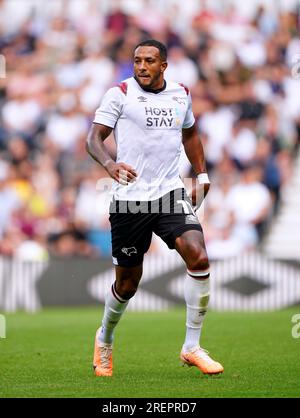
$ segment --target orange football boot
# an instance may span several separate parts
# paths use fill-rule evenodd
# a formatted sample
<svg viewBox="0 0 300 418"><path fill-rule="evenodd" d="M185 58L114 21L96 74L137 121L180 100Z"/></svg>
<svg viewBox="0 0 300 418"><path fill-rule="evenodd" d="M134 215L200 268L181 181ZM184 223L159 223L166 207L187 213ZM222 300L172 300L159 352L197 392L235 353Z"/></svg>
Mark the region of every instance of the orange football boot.
<svg viewBox="0 0 300 418"><path fill-rule="evenodd" d="M195 366L204 374L218 374L223 372L224 370L223 366L219 363L210 358L207 351L200 347L201 346L197 346L189 351L185 352L182 350L180 354L180 358L182 362L190 367Z"/></svg>
<svg viewBox="0 0 300 418"><path fill-rule="evenodd" d="M112 344L104 343L99 342L98 336L100 329L96 332L94 352L94 357L93 362L94 372L96 376L112 376L113 372L112 351Z"/></svg>

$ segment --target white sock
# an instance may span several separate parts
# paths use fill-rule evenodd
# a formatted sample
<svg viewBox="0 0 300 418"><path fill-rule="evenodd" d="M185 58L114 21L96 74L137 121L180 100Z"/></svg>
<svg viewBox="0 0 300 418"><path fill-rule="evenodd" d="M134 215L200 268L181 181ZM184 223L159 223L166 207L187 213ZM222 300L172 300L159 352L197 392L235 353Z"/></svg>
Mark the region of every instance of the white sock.
<svg viewBox="0 0 300 418"><path fill-rule="evenodd" d="M201 332L203 320L207 310L209 298L209 269L202 271L195 271L187 270L188 274L185 282L184 293L186 304L186 335L183 347L183 351L189 351L194 347L200 345Z"/></svg>
<svg viewBox="0 0 300 418"><path fill-rule="evenodd" d="M115 284L114 282L110 289L106 295L105 302L105 306L104 315L102 321L101 331L99 334L99 342L112 344L113 340L113 335L114 329L118 323L127 306L129 301L122 298L118 295L115 289Z"/></svg>

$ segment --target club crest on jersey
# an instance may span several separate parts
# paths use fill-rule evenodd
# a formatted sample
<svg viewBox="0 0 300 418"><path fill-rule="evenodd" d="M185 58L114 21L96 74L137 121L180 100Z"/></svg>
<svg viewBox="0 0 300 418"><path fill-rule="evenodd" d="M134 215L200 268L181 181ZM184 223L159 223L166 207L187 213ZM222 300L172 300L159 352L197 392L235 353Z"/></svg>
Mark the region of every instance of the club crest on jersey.
<svg viewBox="0 0 300 418"><path fill-rule="evenodd" d="M140 103L143 102L147 102L147 98L143 96L140 96L136 98L138 99Z"/></svg>
<svg viewBox="0 0 300 418"><path fill-rule="evenodd" d="M122 252L128 256L131 256L133 254L137 254L137 249L134 247L128 247L130 248L123 247L121 250Z"/></svg>
<svg viewBox="0 0 300 418"><path fill-rule="evenodd" d="M178 104L185 105L186 101L185 103L186 98L173 96L172 99L173 100L177 102Z"/></svg>

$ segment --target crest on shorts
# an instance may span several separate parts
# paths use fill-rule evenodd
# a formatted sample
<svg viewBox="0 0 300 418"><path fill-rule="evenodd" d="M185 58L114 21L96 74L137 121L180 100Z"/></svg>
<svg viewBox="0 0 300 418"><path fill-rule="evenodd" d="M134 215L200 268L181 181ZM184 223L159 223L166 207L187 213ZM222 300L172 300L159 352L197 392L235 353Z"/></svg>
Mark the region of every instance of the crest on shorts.
<svg viewBox="0 0 300 418"><path fill-rule="evenodd" d="M137 254L137 249L134 247L130 247L128 248L124 247L120 250L128 256L131 256L133 254Z"/></svg>

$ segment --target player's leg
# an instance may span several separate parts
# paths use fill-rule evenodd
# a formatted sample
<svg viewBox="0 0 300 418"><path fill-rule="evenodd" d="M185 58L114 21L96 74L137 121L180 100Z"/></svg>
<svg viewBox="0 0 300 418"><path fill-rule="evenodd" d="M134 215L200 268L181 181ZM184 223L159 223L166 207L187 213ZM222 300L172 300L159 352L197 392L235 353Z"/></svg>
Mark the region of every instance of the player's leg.
<svg viewBox="0 0 300 418"><path fill-rule="evenodd" d="M115 265L115 281L106 294L104 314L101 325L96 334L94 357L94 367L96 376L112 376L112 356L113 334L115 328L126 309L130 299L135 293L142 275L142 270L143 258L149 247L151 242L152 233L151 224L151 218L148 214L136 213L138 214L124 213L111 213L110 220L112 228L112 249L113 261Z"/></svg>
<svg viewBox="0 0 300 418"><path fill-rule="evenodd" d="M187 271L187 276L185 280L185 284L184 295L187 307L186 336L181 355L182 360L187 364L197 366L202 372L211 374L223 372L223 368L219 363L215 362L208 356L207 352L200 347L200 339L203 320L206 313L209 299L209 264L205 246L202 228L192 208L192 202L183 189L177 189L162 198L169 204L170 210L160 214L153 231L164 240L170 249L176 249L186 263Z"/></svg>
<svg viewBox="0 0 300 418"><path fill-rule="evenodd" d="M203 319L206 312L209 296L209 265L205 247L202 229L198 219L195 215L192 208L192 203L183 189L177 189L172 192L167 194L162 198L163 202L169 203L169 211L160 214L154 229L154 232L162 238L167 244L170 249L176 249L185 261L187 267L188 273L185 283L185 298L187 305L187 332L184 347L186 349L199 345L200 336Z"/></svg>
<svg viewBox="0 0 300 418"><path fill-rule="evenodd" d="M130 299L135 293L142 275L142 264L132 267L126 267L116 266L116 279L107 293L105 301L105 308L101 326L96 333L94 356L93 364L96 376L112 376L113 368L112 356L113 340L113 334L114 330L126 309Z"/></svg>
<svg viewBox="0 0 300 418"><path fill-rule="evenodd" d="M209 296L209 264L204 241L202 228L192 208L192 202L183 189L177 189L172 192L165 195L162 199L165 202L169 203L170 210L160 214L155 227L154 232L162 238L167 244L170 249L176 249L182 257L186 264L188 273L185 283L185 289L184 293L187 306L187 329L186 340L184 344L185 349L191 348L199 344L201 329L204 316L207 308Z"/></svg>
<svg viewBox="0 0 300 418"><path fill-rule="evenodd" d="M102 322L101 331L99 334L99 340L100 342L112 344L113 340L113 332L122 315L126 309L130 299L133 297L138 287L142 274L142 264L132 267L127 267L115 266L116 279L107 293L106 297L104 314Z"/></svg>
<svg viewBox="0 0 300 418"><path fill-rule="evenodd" d="M175 243L175 248L185 261L187 269L187 275L185 280L184 295L186 303L186 334L184 343L182 349L181 358L185 364L197 366L203 373L212 374L223 372L223 368L220 363L216 362L209 357L207 352L200 347L200 343L201 331L205 315L207 311L210 293L210 278L209 263L207 255L202 231L192 230L188 230L176 238Z"/></svg>
<svg viewBox="0 0 300 418"><path fill-rule="evenodd" d="M209 274L209 263L203 239L203 234L199 231L191 230L185 232L180 236L176 238L175 247L178 252L182 257L186 264L187 272L184 289L184 295L187 307L186 337L183 348L189 350L200 342L201 329L208 305L210 292Z"/></svg>

